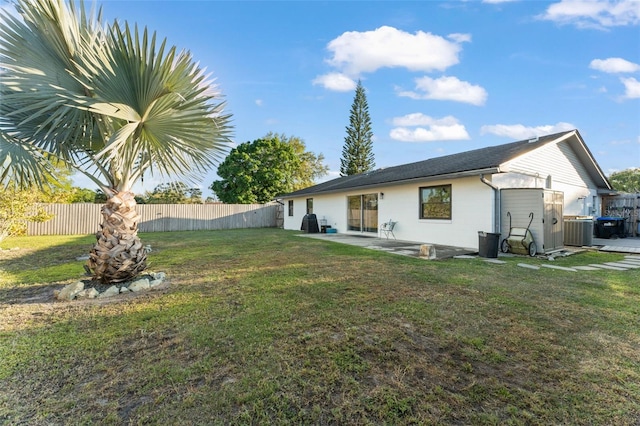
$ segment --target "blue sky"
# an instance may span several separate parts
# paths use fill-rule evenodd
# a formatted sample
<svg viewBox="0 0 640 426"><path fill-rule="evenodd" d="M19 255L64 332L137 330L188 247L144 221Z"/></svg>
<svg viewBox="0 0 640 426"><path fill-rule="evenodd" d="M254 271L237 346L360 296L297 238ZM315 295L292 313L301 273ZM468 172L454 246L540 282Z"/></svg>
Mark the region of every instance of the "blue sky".
<svg viewBox="0 0 640 426"><path fill-rule="evenodd" d="M211 73L227 101L227 110L233 114L234 141L238 144L275 132L303 138L309 151L323 154L331 172L325 179L337 177L357 79L365 86L373 130L376 167L386 167L577 128L605 173L640 166L640 1L608 0L580 1L349 1L109 1L100 2L107 22L116 19L148 27L171 44L187 50ZM218 177L213 169L202 181L203 191ZM145 191L159 183L145 178Z"/></svg>

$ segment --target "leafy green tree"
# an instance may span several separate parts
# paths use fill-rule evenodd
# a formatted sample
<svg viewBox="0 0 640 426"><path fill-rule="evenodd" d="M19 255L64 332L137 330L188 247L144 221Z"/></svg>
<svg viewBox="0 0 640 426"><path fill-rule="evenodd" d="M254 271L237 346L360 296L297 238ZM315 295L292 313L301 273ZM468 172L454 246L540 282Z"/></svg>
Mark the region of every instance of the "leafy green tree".
<svg viewBox="0 0 640 426"><path fill-rule="evenodd" d="M270 132L263 139L270 139L275 138L292 146L295 154L301 160L299 167L293 171L292 182L292 191L295 191L306 188L315 184L316 180L326 175L329 171L329 167L323 163L325 158L322 153L318 154L306 150L306 144L301 138L294 136L288 137L284 134L277 134Z"/></svg>
<svg viewBox="0 0 640 426"><path fill-rule="evenodd" d="M39 183L51 172L53 159L86 175L109 198L102 210L103 221L88 262L94 278L106 282L119 282L131 279L146 269L146 252L137 235L138 216L132 186L147 173L193 181L206 172L227 152L230 144L230 115L224 113L219 94L189 53L166 45L166 39L158 43L154 34L116 22L107 27L101 23L101 10L96 14L86 11L82 2L58 0L12 0L21 17L15 16L4 8L0 9L0 97L0 183L8 185L11 180L26 188Z"/></svg>
<svg viewBox="0 0 640 426"><path fill-rule="evenodd" d="M277 195L281 193L290 192L292 185L292 176L301 163L292 146L283 142L277 138L259 139L252 142L245 142L233 149L219 167L217 173L223 180L214 181L210 187L222 202L244 204L269 202Z"/></svg>
<svg viewBox="0 0 640 426"><path fill-rule="evenodd" d="M144 199L145 203L150 204L202 204L202 191L198 188L190 188L185 184L181 182L174 182L170 183L164 183L155 187L153 191L146 193Z"/></svg>
<svg viewBox="0 0 640 426"><path fill-rule="evenodd" d="M341 165L340 172L342 177L366 172L372 170L375 166L375 160L373 150L371 123L366 96L364 88L359 80L356 88L354 100L350 112L350 125L346 128L347 132L342 152Z"/></svg>
<svg viewBox="0 0 640 426"><path fill-rule="evenodd" d="M631 168L619 172L615 172L610 175L609 180L615 190L623 192L632 193L640 193L640 168Z"/></svg>
<svg viewBox="0 0 640 426"><path fill-rule="evenodd" d="M327 168L322 163L324 156L307 152L304 142L299 138L269 133L263 138L250 142L245 142L234 148L218 168L218 174L222 179L214 182L210 187L221 202L228 203L263 203L271 201L278 195L296 190L310 185L314 179L326 173Z"/></svg>
<svg viewBox="0 0 640 426"><path fill-rule="evenodd" d="M36 194L36 202L41 203L57 203L61 204L82 203L95 203L97 195L96 191L85 188L81 188L68 185L64 185L49 187L45 187L39 190L37 189L32 189L30 190Z"/></svg>
<svg viewBox="0 0 640 426"><path fill-rule="evenodd" d="M27 226L29 222L44 222L54 217L36 204L39 193L28 190L19 190L15 188L8 188L6 189L0 189L0 243L7 237L26 234Z"/></svg>
<svg viewBox="0 0 640 426"><path fill-rule="evenodd" d="M69 198L69 203L97 203L96 199L97 195L96 191L86 188L72 187L71 192Z"/></svg>
<svg viewBox="0 0 640 426"><path fill-rule="evenodd" d="M96 202L96 191L84 188L72 186L71 171L67 168L62 163L56 162L53 169L53 174L45 180L40 188L31 188L30 190L35 192L40 191L36 202L43 203L60 203L64 204L73 203L92 203Z"/></svg>

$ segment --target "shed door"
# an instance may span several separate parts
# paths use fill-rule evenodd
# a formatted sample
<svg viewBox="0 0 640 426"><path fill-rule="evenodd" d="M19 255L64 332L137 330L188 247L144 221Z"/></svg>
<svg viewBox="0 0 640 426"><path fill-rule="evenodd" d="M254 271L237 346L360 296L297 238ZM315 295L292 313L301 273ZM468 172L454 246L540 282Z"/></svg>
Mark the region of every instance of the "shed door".
<svg viewBox="0 0 640 426"><path fill-rule="evenodd" d="M544 216L543 220L544 226L544 252L562 248L564 244L563 221L563 213L564 195L562 192L554 191L544 191Z"/></svg>

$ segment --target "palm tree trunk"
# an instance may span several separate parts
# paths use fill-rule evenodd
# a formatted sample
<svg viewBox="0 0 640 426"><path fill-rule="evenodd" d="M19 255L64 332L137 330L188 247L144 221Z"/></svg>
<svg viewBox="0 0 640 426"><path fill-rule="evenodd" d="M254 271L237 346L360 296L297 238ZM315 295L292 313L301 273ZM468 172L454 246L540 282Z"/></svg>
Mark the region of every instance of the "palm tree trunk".
<svg viewBox="0 0 640 426"><path fill-rule="evenodd" d="M137 235L139 216L135 209L136 203L133 193L126 191L117 193L107 200L106 204L101 208L103 219L100 231L96 233L97 241L92 248L87 265L88 269L92 272L94 280L98 280L104 283L116 283L131 280L146 269L146 251L140 239Z"/></svg>

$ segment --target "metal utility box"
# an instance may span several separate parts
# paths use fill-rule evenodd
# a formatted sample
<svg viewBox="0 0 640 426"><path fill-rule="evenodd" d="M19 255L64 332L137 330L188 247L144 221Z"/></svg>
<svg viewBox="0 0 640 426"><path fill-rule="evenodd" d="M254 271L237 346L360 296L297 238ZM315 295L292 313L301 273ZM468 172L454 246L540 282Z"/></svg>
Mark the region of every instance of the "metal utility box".
<svg viewBox="0 0 640 426"><path fill-rule="evenodd" d="M564 248L564 223L563 219L564 201L564 192L538 188L507 188L500 191L500 213L501 233L504 237L510 234L510 226L517 228L526 228L530 220L530 214L533 213L533 219L529 228L537 249L537 253L542 254ZM509 211L511 215L511 226L508 215Z"/></svg>

